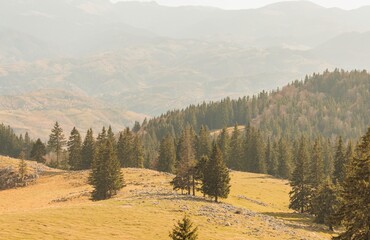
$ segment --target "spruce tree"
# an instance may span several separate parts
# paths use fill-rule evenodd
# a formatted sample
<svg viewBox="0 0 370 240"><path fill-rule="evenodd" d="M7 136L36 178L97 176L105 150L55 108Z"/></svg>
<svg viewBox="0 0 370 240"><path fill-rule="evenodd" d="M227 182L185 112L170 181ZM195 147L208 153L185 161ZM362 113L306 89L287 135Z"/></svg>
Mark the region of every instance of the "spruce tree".
<svg viewBox="0 0 370 240"><path fill-rule="evenodd" d="M278 158L278 176L287 179L289 179L291 176L292 155L291 150L285 138L281 138L279 141Z"/></svg>
<svg viewBox="0 0 370 240"><path fill-rule="evenodd" d="M69 139L68 143L67 141L68 154L69 160L68 158L68 163L70 166L72 170L78 170L82 169L82 153L81 155L82 147L82 143L81 136L78 130L74 127L71 132Z"/></svg>
<svg viewBox="0 0 370 240"><path fill-rule="evenodd" d="M141 142L141 138L137 135L134 137L133 148L132 154L133 152L134 166L132 167L139 168L143 168L144 166L144 150Z"/></svg>
<svg viewBox="0 0 370 240"><path fill-rule="evenodd" d="M199 134L197 137L196 142L196 156L197 160L200 160L203 156L207 156L209 157L211 152L211 148L210 135L208 130L207 127L202 125L200 129Z"/></svg>
<svg viewBox="0 0 370 240"><path fill-rule="evenodd" d="M176 170L176 174L181 178L185 178L187 189L189 196L191 193L191 189L193 186L193 195L195 195L195 185L194 172L194 168L196 164L194 144L195 138L194 130L190 127L186 127L182 132L179 140L177 153L178 159Z"/></svg>
<svg viewBox="0 0 370 240"><path fill-rule="evenodd" d="M228 155L229 151L230 138L226 127L224 127L221 131L221 132L217 138L217 144L218 144L223 155L223 157L225 161L227 166L230 166L228 161L229 159Z"/></svg>
<svg viewBox="0 0 370 240"><path fill-rule="evenodd" d="M231 137L230 141L229 154L228 152L229 159L228 161L230 165L230 168L234 170L241 170L242 168L242 162L241 162L243 154L242 151L242 141L240 132L239 128L237 124L235 124L234 127Z"/></svg>
<svg viewBox="0 0 370 240"><path fill-rule="evenodd" d="M135 167L134 152L133 146L134 142L134 137L132 133L128 127L124 130L125 131L120 133L119 139L117 145L117 152L118 158L121 164L121 167L126 167L124 168L131 167Z"/></svg>
<svg viewBox="0 0 370 240"><path fill-rule="evenodd" d="M39 139L38 138L34 144L33 144L30 156L32 160L34 160L38 162L39 163L45 163L46 159L44 157L46 154L46 147L44 143Z"/></svg>
<svg viewBox="0 0 370 240"><path fill-rule="evenodd" d="M87 132L82 146L81 155L81 168L84 169L90 169L94 158L95 156L95 140L93 136L93 130L90 128Z"/></svg>
<svg viewBox="0 0 370 240"><path fill-rule="evenodd" d="M336 151L334 161L334 168L333 179L334 183L338 183L340 184L343 182L344 178L345 171L346 159L344 147L342 137L339 137L338 142L337 140Z"/></svg>
<svg viewBox="0 0 370 240"><path fill-rule="evenodd" d="M59 166L60 164L60 159L62 152L64 145L65 147L66 141L63 133L63 129L60 127L58 122L56 122L53 128L49 137L48 146L48 148L56 153L56 165Z"/></svg>
<svg viewBox="0 0 370 240"><path fill-rule="evenodd" d="M318 137L315 141L312 152L310 168L310 182L311 186L315 189L320 185L324 178L324 161L322 151L321 143Z"/></svg>
<svg viewBox="0 0 370 240"><path fill-rule="evenodd" d="M175 142L171 135L168 134L165 138L163 138L160 144L159 156L158 163L158 167L157 167L159 171L173 173L175 172L176 156Z"/></svg>
<svg viewBox="0 0 370 240"><path fill-rule="evenodd" d="M290 197L290 201L289 208L300 211L302 213L308 210L310 202L310 197L311 195L309 183L309 164L308 166L309 159L309 155L307 147L307 143L304 137L302 137L300 143L297 155L296 161L296 165L292 175L292 180L291 178L290 184L292 188L291 192L289 193Z"/></svg>
<svg viewBox="0 0 370 240"><path fill-rule="evenodd" d="M195 168L195 179L201 182L202 184L204 181L204 177L206 173L207 175L207 168L209 160L210 159L206 156L203 156L197 163L197 164ZM202 189L202 187L201 187L197 190L200 190L205 196L205 194Z"/></svg>
<svg viewBox="0 0 370 240"><path fill-rule="evenodd" d="M315 216L315 222L320 224L324 224L328 226L329 230L333 231L333 227L336 222L334 215L337 210L339 202L337 194L337 190L333 184L330 178L325 179L317 188L314 194L312 201L312 212Z"/></svg>
<svg viewBox="0 0 370 240"><path fill-rule="evenodd" d="M268 141L268 145L266 151L266 159L268 171L268 175L269 174L273 176L278 176L278 172L279 154L279 146L277 141L273 141L272 147L270 141Z"/></svg>
<svg viewBox="0 0 370 240"><path fill-rule="evenodd" d="M342 217L341 221L345 227L345 231L334 239L346 240L349 239L370 239L370 126L367 132L362 138L361 142L357 148L355 156L354 156L346 169L345 179L342 184L343 190L339 192L343 203L337 214Z"/></svg>
<svg viewBox="0 0 370 240"><path fill-rule="evenodd" d="M119 162L114 151L112 142L108 139L107 139L99 143L97 154L93 161L92 168L89 179L89 183L93 186L92 199L95 200L102 200L110 198L115 195L116 195L118 190L119 190L124 186L123 175L122 175Z"/></svg>
<svg viewBox="0 0 370 240"><path fill-rule="evenodd" d="M194 240L198 239L198 229L196 226L194 229L193 224L189 218L185 215L183 219L176 224L173 229L171 233L170 231L169 237L173 240Z"/></svg>
<svg viewBox="0 0 370 240"><path fill-rule="evenodd" d="M202 192L207 195L215 198L215 202L218 202L218 198L227 198L230 191L230 182L229 171L224 163L222 154L218 146L215 143L212 153L211 157L207 163L206 167L206 171L204 174L203 179Z"/></svg>

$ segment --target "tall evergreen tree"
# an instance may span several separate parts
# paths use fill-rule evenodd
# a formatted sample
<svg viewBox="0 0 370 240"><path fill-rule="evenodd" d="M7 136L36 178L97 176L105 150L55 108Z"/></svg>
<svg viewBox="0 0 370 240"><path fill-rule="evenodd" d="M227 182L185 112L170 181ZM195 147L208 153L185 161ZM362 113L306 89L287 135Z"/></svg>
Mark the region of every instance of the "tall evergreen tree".
<svg viewBox="0 0 370 240"><path fill-rule="evenodd" d="M195 136L193 129L190 127L186 127L182 132L179 140L177 153L178 159L176 171L177 176L181 178L185 179L187 187L188 194L192 193L191 192L191 187L193 187L193 195L195 195L195 185L194 172L194 168L196 164L194 144Z"/></svg>
<svg viewBox="0 0 370 240"><path fill-rule="evenodd" d="M207 156L209 157L211 152L211 148L210 135L208 130L207 127L202 125L200 129L199 134L197 137L196 142L196 156L197 160L200 160L203 156Z"/></svg>
<svg viewBox="0 0 370 240"><path fill-rule="evenodd" d="M134 166L136 168L143 168L144 166L144 152L140 137L137 134L134 138L133 147L132 145L133 149L132 154L133 152Z"/></svg>
<svg viewBox="0 0 370 240"><path fill-rule="evenodd" d="M242 150L242 143L241 134L239 128L237 124L235 124L234 127L231 137L230 142L229 152L228 154L229 160L228 160L230 168L236 170L241 170L242 168L242 164L241 160L243 155Z"/></svg>
<svg viewBox="0 0 370 240"><path fill-rule="evenodd" d="M322 151L321 142L319 138L318 137L315 141L312 152L310 168L310 180L311 186L315 189L321 184L324 179L324 161Z"/></svg>
<svg viewBox="0 0 370 240"><path fill-rule="evenodd" d="M171 135L168 135L164 138L163 138L160 144L159 158L158 161L158 167L157 167L159 171L173 173L175 172L176 156L176 151L175 144L174 140Z"/></svg>
<svg viewBox="0 0 370 240"><path fill-rule="evenodd" d="M93 186L92 199L97 200L103 200L111 197L117 194L117 191L121 189L124 185L123 175L122 175L119 162L114 151L112 142L108 139L101 141L98 146L98 150L97 155L94 159L89 179L89 183Z"/></svg>
<svg viewBox="0 0 370 240"><path fill-rule="evenodd" d="M207 163L206 170L203 177L203 181L202 192L209 196L214 197L217 203L219 198L227 198L230 191L230 182L229 171L224 163L222 154L218 146L215 144L213 148L212 154L210 159Z"/></svg>
<svg viewBox="0 0 370 240"><path fill-rule="evenodd" d="M116 150L116 140L114 134L114 133L111 126L109 126L108 129L107 133L107 137L111 142L113 145L114 150Z"/></svg>
<svg viewBox="0 0 370 240"><path fill-rule="evenodd" d="M217 144L218 144L223 155L223 157L227 165L228 167L229 165L229 161L228 163L229 158L228 156L229 150L230 138L226 127L224 127L219 135L217 139Z"/></svg>
<svg viewBox="0 0 370 240"><path fill-rule="evenodd" d="M277 141L274 141L271 147L271 143L270 140L268 140L268 145L266 149L266 159L268 171L268 174L275 176L278 176L278 172L279 154L279 146Z"/></svg>
<svg viewBox="0 0 370 240"><path fill-rule="evenodd" d="M287 179L289 179L291 176L292 155L291 150L285 138L281 138L279 141L278 161L278 176Z"/></svg>
<svg viewBox="0 0 370 240"><path fill-rule="evenodd" d="M93 130L90 128L87 132L82 146L81 155L81 168L84 169L90 169L94 158L95 156L95 140L93 134Z"/></svg>
<svg viewBox="0 0 370 240"><path fill-rule="evenodd" d="M346 176L342 184L343 189L340 193L340 196L343 202L339 211L338 215L343 216L342 221L346 231L339 235L336 239L344 240L351 239L361 240L370 239L370 126L367 132L362 138L362 140L357 148L355 156L354 156L346 169Z"/></svg>
<svg viewBox="0 0 370 240"><path fill-rule="evenodd" d="M324 163L324 172L326 176L332 176L334 171L334 162L333 147L330 139L327 139L327 141L325 141L323 145Z"/></svg>
<svg viewBox="0 0 370 240"><path fill-rule="evenodd" d="M328 178L320 184L316 190L312 200L312 212L315 216L315 222L320 224L324 224L328 226L329 230L333 231L333 227L336 222L334 215L337 210L338 204L338 200L337 191L330 178Z"/></svg>
<svg viewBox="0 0 370 240"><path fill-rule="evenodd" d="M338 142L337 140L336 151L334 161L334 168L333 179L334 183L342 183L344 179L345 170L346 160L345 151L343 143L342 137L339 137Z"/></svg>
<svg viewBox="0 0 370 240"><path fill-rule="evenodd" d="M183 219L180 221L178 221L177 225L175 225L172 231L169 235L169 237L173 240L194 240L198 239L198 229L196 226L194 229L193 224L189 218L185 215Z"/></svg>
<svg viewBox="0 0 370 240"><path fill-rule="evenodd" d="M60 127L58 122L56 122L53 128L49 137L48 146L50 150L55 152L56 154L56 165L59 166L60 162L60 158L64 145L65 147L66 141L63 133L63 129Z"/></svg>
<svg viewBox="0 0 370 240"><path fill-rule="evenodd" d="M69 139L67 143L68 151L68 158L69 156L68 163L72 170L78 170L82 169L82 153L81 155L82 147L82 143L81 136L78 130L74 127L71 132Z"/></svg>
<svg viewBox="0 0 370 240"><path fill-rule="evenodd" d="M124 132L121 132L119 138L117 146L117 150L118 158L120 162L122 167L135 167L134 152L133 146L134 142L134 137L132 133L129 128L125 128Z"/></svg>
<svg viewBox="0 0 370 240"><path fill-rule="evenodd" d="M28 132L25 133L24 142L23 150L25 153L25 159L30 159L30 156L32 148L32 142L29 136Z"/></svg>
<svg viewBox="0 0 370 240"><path fill-rule="evenodd" d="M46 147L44 143L39 139L38 138L34 144L33 144L30 156L32 160L34 160L40 163L45 163L46 159L44 157L46 154Z"/></svg>
<svg viewBox="0 0 370 240"><path fill-rule="evenodd" d="M309 184L309 156L306 139L302 136L296 160L296 166L293 172L292 177L290 184L293 190L289 193L290 197L290 201L289 208L296 210L298 210L302 213L308 210L310 199L311 194Z"/></svg>

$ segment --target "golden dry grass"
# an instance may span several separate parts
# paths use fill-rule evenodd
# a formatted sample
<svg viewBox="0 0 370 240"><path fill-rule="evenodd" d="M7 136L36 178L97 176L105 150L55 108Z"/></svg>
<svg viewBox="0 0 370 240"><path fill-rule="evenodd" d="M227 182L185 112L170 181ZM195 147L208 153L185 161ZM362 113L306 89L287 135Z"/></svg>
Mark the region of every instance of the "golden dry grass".
<svg viewBox="0 0 370 240"><path fill-rule="evenodd" d="M219 205L199 196L195 198L181 195L173 192L169 183L173 176L155 171L139 169L123 169L127 186L114 198L109 200L96 202L89 200L89 193L92 189L87 183L88 171L76 172L66 172L47 169L35 184L22 188L0 191L0 239L137 239L169 239L168 234L176 220L181 218L186 212L199 227L199 239L241 239L328 239L329 235L323 231L323 226L316 226L310 223L309 219L293 213L288 208L288 197L289 187L286 181L275 179L265 175L236 172L231 172L232 186L230 197ZM15 164L0 160L1 164Z"/></svg>

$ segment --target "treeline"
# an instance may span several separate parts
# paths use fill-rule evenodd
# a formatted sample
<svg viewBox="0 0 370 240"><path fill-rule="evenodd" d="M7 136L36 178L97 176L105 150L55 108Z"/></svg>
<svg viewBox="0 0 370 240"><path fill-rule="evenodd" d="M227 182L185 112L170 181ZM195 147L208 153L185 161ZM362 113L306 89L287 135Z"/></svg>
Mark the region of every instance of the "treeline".
<svg viewBox="0 0 370 240"><path fill-rule="evenodd" d="M47 144L44 144L39 138L33 145L33 154L31 154L32 159L42 162L46 162L49 166L65 169L78 170L91 169L96 155L99 151L99 143L108 138L112 146L115 155L118 159L121 167L144 168L144 151L140 136L127 128L122 132L117 135L113 132L111 126L107 130L104 126L96 138L94 137L93 130L89 129L83 139L77 128L73 128L68 139L67 140L61 127L57 121L51 131Z"/></svg>
<svg viewBox="0 0 370 240"><path fill-rule="evenodd" d="M227 167L234 170L269 174L281 178L290 179L298 161L300 152L298 151L302 137L305 139L305 146L309 152L308 161L312 172L320 171L320 174L331 177L337 175L340 167L337 163L346 162L352 156L353 148L352 142L344 143L340 136L334 142L330 139L319 136L313 139L303 135L292 137L273 138L264 136L259 130L249 125L245 129L241 130L239 126L235 125L231 132L227 128L223 128L219 133L211 134L206 126L202 126L197 134L191 126L184 128L181 135L178 139L173 137L169 134L161 140L158 156L156 160L152 162L151 167L160 171L174 173L179 171L179 165L185 162L199 162L203 156L210 157L212 143L217 144ZM336 153L338 147L344 152L343 156Z"/></svg>
<svg viewBox="0 0 370 240"><path fill-rule="evenodd" d="M212 130L222 129L224 127L232 127L236 122L240 125L250 125L258 128L262 135L276 138L297 136L303 134L310 138L321 136L332 139L340 135L345 140L356 139L367 126L370 115L370 75L365 71L353 71L349 72L338 69L332 72L326 71L321 74L314 74L300 81L295 81L280 90L268 92L264 91L256 95L241 98L234 100L227 98L221 101L192 105L182 110L174 110L148 121L144 121L141 126L141 131L145 132L144 144L148 152L146 153L152 159L156 158L155 151L158 147L161 140L169 134L173 137L179 138L183 128L190 124L197 133L203 125Z"/></svg>
<svg viewBox="0 0 370 240"><path fill-rule="evenodd" d="M333 239L370 239L370 209L369 205L370 201L370 126L367 132L356 146L348 145L347 152L344 148L342 140L339 139L338 144L335 150L335 168L332 176L325 176L323 169L323 159L322 152L318 144L315 143L314 151L310 154L306 138L301 139L299 145L296 165L290 183L293 189L290 193L290 208L300 211L302 213L308 213L314 215L316 223L326 224L332 231L334 226L341 225L345 226L345 231ZM310 156L317 160L310 163Z"/></svg>
<svg viewBox="0 0 370 240"><path fill-rule="evenodd" d="M24 138L22 134L20 135L16 135L11 127L3 124L0 124L0 155L8 156L13 157L18 157L22 151L24 152L26 156L24 157L29 158L30 156L31 150L33 143L29 136L30 135L26 132L24 136Z"/></svg>

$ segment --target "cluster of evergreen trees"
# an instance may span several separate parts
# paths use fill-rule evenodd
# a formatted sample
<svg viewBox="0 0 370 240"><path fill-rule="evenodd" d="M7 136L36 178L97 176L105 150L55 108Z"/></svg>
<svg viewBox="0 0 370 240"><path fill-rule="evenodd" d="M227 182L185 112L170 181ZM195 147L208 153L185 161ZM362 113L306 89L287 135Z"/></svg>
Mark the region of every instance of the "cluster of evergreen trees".
<svg viewBox="0 0 370 240"><path fill-rule="evenodd" d="M208 130L203 126L200 130L199 135L196 135L192 127L189 126L184 128L178 141L168 135L161 141L158 161L155 167L160 171L176 173L176 176L171 183L173 184L175 190L187 191L187 194L191 194L195 195L196 190L200 190L203 194L215 198L216 203L219 198L226 198L229 193L230 183L229 173L222 153L219 144L215 142L212 144Z"/></svg>
<svg viewBox="0 0 370 240"><path fill-rule="evenodd" d="M370 177L370 128L355 149L350 142L346 150L340 137L335 150L334 163L334 172L330 175L324 174L324 161L322 151L320 147L319 140L315 141L312 151L309 150L307 140L303 137L301 138L297 152L296 164L290 181L292 188L290 195L290 208L303 212L315 215L316 222L328 225L331 230L333 230L333 226L341 224L345 225L346 231L335 239L370 239Z"/></svg>
<svg viewBox="0 0 370 240"><path fill-rule="evenodd" d="M23 150L26 159L30 158L30 154L33 143L29 136L29 135L26 131L26 133L23 138L22 134L18 136L14 133L13 129L9 126L3 125L5 124L0 124L0 155L8 156L13 157L18 157Z"/></svg>
<svg viewBox="0 0 370 240"><path fill-rule="evenodd" d="M259 94L249 97L245 97L234 100L227 98L218 102L203 103L198 105L192 105L182 110L174 110L148 121L146 120L142 123L141 128L146 133L143 140L146 152L151 161L157 158L156 152L162 139L168 135L178 139L183 129L190 124L197 133L202 126L206 126L211 130L216 130L225 127L232 127L236 122L240 125L251 125L259 129L260 133L265 136L269 136L276 139L305 135L311 139L319 136L332 139L340 135L346 140L358 138L367 126L370 115L370 91L370 75L365 71L355 71L349 72L336 70L332 72L326 71L321 74L314 74L301 81L296 81L281 89L269 93L264 91Z"/></svg>
<svg viewBox="0 0 370 240"><path fill-rule="evenodd" d="M42 162L46 162L45 155L48 153L52 153L49 165L65 169L78 170L91 169L93 166L93 161L99 151L99 144L102 140L102 138L107 137L109 138L115 155L116 155L121 167L129 167L142 168L144 165L144 152L140 136L127 128L123 132L119 133L118 139L110 126L107 130L104 126L95 140L92 129L88 130L83 141L81 135L77 128L73 128L67 141L63 132L63 130L57 121L51 131L47 145L46 145L39 139L33 144L32 153L31 155L32 159Z"/></svg>

